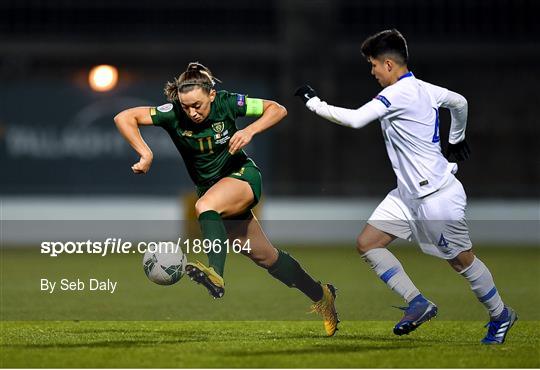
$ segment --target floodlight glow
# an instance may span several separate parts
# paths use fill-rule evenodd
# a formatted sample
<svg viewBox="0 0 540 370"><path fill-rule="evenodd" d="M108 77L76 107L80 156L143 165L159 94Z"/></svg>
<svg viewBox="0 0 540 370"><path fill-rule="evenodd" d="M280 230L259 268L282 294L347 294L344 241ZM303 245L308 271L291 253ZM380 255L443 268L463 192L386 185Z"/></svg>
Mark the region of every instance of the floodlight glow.
<svg viewBox="0 0 540 370"><path fill-rule="evenodd" d="M109 65L99 65L92 68L89 73L89 78L88 76L90 86L93 90L101 92L108 91L114 88L118 81L118 71L116 67Z"/></svg>

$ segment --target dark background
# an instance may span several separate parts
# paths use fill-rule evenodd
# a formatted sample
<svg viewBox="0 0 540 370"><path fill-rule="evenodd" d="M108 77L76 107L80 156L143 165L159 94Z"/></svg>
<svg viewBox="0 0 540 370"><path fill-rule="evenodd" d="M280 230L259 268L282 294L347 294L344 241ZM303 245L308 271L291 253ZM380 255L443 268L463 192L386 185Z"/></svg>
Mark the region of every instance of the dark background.
<svg viewBox="0 0 540 370"><path fill-rule="evenodd" d="M158 128L143 128L143 133L155 155L152 171L142 178L132 175L130 167L138 158L116 131L112 118L119 110L138 105L158 105L164 102L162 91L164 83L183 71L188 62L197 60L208 66L223 81L220 88L278 101L287 107L290 115L276 127L257 137L247 151L262 168L266 194L279 195L340 197L345 196L383 196L396 184L377 122L359 131L330 124L310 113L292 95L297 86L307 81L330 103L356 109L380 91L360 53L361 42L371 34L394 26L408 38L411 70L419 78L463 94L469 101L468 139L473 151L471 160L460 165L458 176L465 184L469 196L491 198L530 198L539 196L540 162L537 110L539 103L540 55L536 0L456 1L385 0L353 1L276 0L263 2L102 0L86 1L0 1L0 164L2 168L0 193L6 195L47 194L146 194L173 195L192 186L183 165L166 133ZM104 94L91 91L87 83L87 71L96 64L117 65L121 77L117 88ZM442 142L445 147L450 118L446 110L442 115Z"/></svg>

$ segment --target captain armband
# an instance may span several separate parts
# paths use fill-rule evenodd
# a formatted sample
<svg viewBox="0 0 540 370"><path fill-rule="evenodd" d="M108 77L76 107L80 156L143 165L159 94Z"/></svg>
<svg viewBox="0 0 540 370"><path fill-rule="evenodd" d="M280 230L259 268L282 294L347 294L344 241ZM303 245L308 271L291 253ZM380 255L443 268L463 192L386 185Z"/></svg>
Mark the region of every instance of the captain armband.
<svg viewBox="0 0 540 370"><path fill-rule="evenodd" d="M254 98L250 98L246 97L246 116L254 116L258 117L262 115L264 110L263 109L263 101L262 99Z"/></svg>

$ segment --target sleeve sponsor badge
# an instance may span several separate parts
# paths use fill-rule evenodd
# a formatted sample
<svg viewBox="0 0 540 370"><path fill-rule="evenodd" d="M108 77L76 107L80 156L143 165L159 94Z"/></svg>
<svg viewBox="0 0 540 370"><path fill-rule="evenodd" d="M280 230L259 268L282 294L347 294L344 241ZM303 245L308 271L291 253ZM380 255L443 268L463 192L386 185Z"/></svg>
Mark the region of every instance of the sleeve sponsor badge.
<svg viewBox="0 0 540 370"><path fill-rule="evenodd" d="M157 110L164 113L171 111L173 107L173 105L172 103L168 103L157 107Z"/></svg>
<svg viewBox="0 0 540 370"><path fill-rule="evenodd" d="M236 100L237 100L237 104L240 108L241 107L245 105L245 100L246 96L241 94L238 94Z"/></svg>
<svg viewBox="0 0 540 370"><path fill-rule="evenodd" d="M390 101L385 97L381 95L377 95L374 99L381 101L388 109L391 105Z"/></svg>

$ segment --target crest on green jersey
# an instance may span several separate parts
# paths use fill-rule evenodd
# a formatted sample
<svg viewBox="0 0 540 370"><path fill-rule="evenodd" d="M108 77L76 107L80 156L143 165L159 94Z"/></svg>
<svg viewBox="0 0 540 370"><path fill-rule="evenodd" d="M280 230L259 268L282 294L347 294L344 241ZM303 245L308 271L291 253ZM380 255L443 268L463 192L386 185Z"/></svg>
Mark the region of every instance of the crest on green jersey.
<svg viewBox="0 0 540 370"><path fill-rule="evenodd" d="M224 131L225 126L224 122L215 122L217 123L213 123L212 126L211 126L214 131L219 134Z"/></svg>

